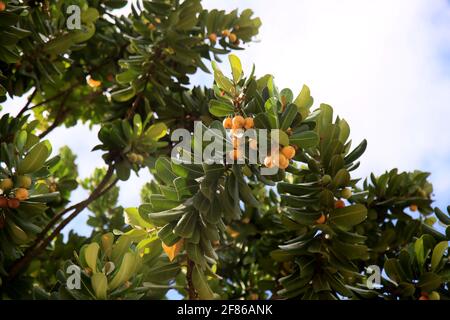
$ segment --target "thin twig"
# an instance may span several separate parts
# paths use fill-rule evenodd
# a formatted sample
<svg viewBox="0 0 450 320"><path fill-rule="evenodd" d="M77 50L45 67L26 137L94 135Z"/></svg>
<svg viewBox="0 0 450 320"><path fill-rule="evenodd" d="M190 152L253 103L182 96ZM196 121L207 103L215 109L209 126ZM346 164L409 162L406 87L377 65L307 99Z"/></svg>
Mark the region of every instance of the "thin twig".
<svg viewBox="0 0 450 320"><path fill-rule="evenodd" d="M16 117L18 118L22 116L24 112L26 112L28 109L33 99L37 93L37 88L35 88L31 95L28 98L28 100L24 107L20 110Z"/></svg>
<svg viewBox="0 0 450 320"><path fill-rule="evenodd" d="M69 97L72 92L72 90L67 90L69 91L66 91L64 96L60 104L59 109L55 118L54 122L44 131L39 135L39 138L42 139L57 127L59 126L66 116L67 112L67 109L65 109L65 105Z"/></svg>

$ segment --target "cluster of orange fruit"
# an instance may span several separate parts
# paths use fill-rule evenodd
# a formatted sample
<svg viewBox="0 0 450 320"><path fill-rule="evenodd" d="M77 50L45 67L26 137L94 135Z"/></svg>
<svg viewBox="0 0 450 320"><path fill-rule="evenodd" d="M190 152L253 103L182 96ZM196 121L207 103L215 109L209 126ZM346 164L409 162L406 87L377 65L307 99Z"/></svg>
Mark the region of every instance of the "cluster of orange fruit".
<svg viewBox="0 0 450 320"><path fill-rule="evenodd" d="M228 38L229 42L235 44L239 44L239 39L238 39L236 34L227 29L226 29L222 31L221 34L224 38ZM211 33L208 37L211 42L211 43L215 43L217 40L217 34L215 33ZM237 27L236 28L237 30Z"/></svg>
<svg viewBox="0 0 450 320"><path fill-rule="evenodd" d="M226 129L231 129L232 138L232 142L234 150L229 153L230 159L237 160L242 156L241 151L239 148L240 144L239 133L243 133L243 129L252 129L254 126L254 121L252 117L245 118L241 115L237 115L232 118L228 117L223 120L223 127ZM250 148L256 149L257 145L257 140L251 139L249 143Z"/></svg>
<svg viewBox="0 0 450 320"><path fill-rule="evenodd" d="M266 156L264 160L264 164L267 168L278 167L281 169L286 169L289 165L289 161L295 156L296 152L295 148L291 146L285 146L280 149L274 150L271 155Z"/></svg>
<svg viewBox="0 0 450 320"><path fill-rule="evenodd" d="M0 189L2 189L3 193L0 197L0 208L8 208L15 209L20 206L20 202L28 199L29 193L27 189L31 186L32 182L31 178L28 176L19 176L18 181L19 187L9 194L11 196L6 196L9 190L13 189L14 185L13 181L9 178L3 179L0 183Z"/></svg>
<svg viewBox="0 0 450 320"><path fill-rule="evenodd" d="M6 8L6 4L2 1L0 1L0 12L4 11Z"/></svg>

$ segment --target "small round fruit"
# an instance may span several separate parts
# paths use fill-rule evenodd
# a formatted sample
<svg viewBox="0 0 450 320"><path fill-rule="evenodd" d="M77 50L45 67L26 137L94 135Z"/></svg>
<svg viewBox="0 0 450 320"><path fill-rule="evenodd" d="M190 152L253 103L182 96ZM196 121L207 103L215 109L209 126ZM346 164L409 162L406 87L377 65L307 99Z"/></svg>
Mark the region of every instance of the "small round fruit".
<svg viewBox="0 0 450 320"><path fill-rule="evenodd" d="M232 33L230 33L228 37L231 43L232 41L232 43L236 42L237 38L236 34Z"/></svg>
<svg viewBox="0 0 450 320"><path fill-rule="evenodd" d="M6 198L2 196L0 196L0 208L7 208L8 206L8 202L7 198Z"/></svg>
<svg viewBox="0 0 450 320"><path fill-rule="evenodd" d="M249 145L250 149L254 150L258 150L257 149L258 144L256 139L250 139L249 141Z"/></svg>
<svg viewBox="0 0 450 320"><path fill-rule="evenodd" d="M10 199L8 199L8 207L12 209L15 209L19 207L20 205L20 201L18 199L14 198Z"/></svg>
<svg viewBox="0 0 450 320"><path fill-rule="evenodd" d="M288 159L292 159L295 155L296 151L295 150L292 146L286 146L281 149L281 153Z"/></svg>
<svg viewBox="0 0 450 320"><path fill-rule="evenodd" d="M211 33L208 37L211 42L215 43L217 41L217 37L216 33Z"/></svg>
<svg viewBox="0 0 450 320"><path fill-rule="evenodd" d="M278 165L280 169L286 169L289 165L289 161L283 154L279 154L278 159Z"/></svg>
<svg viewBox="0 0 450 320"><path fill-rule="evenodd" d="M15 192L15 196L19 201L23 201L28 199L29 195L28 190L24 188L18 188Z"/></svg>
<svg viewBox="0 0 450 320"><path fill-rule="evenodd" d="M224 29L225 30L222 30L221 34L223 35L221 36L228 37L230 35L230 31L228 29Z"/></svg>
<svg viewBox="0 0 450 320"><path fill-rule="evenodd" d="M18 183L20 187L24 188L29 189L32 183L32 181L31 177L27 176L19 176L18 179Z"/></svg>
<svg viewBox="0 0 450 320"><path fill-rule="evenodd" d="M321 214L321 215L316 221L317 224L324 224L326 221L326 216L323 214Z"/></svg>
<svg viewBox="0 0 450 320"><path fill-rule="evenodd" d="M246 119L245 117L244 128L246 129L250 129L254 127L254 119L251 117L247 117Z"/></svg>
<svg viewBox="0 0 450 320"><path fill-rule="evenodd" d="M223 122L223 127L226 129L231 129L232 127L232 119L229 117L228 117L224 119Z"/></svg>
<svg viewBox="0 0 450 320"><path fill-rule="evenodd" d="M331 176L329 175L324 175L322 178L322 184L324 185L328 185L332 180Z"/></svg>
<svg viewBox="0 0 450 320"><path fill-rule="evenodd" d="M128 160L132 163L136 163L138 160L138 155L136 153L132 152L128 153L127 156Z"/></svg>
<svg viewBox="0 0 450 320"><path fill-rule="evenodd" d="M138 154L137 155L137 160L136 162L140 164L142 164L144 161L144 157L142 155Z"/></svg>
<svg viewBox="0 0 450 320"><path fill-rule="evenodd" d="M273 163L272 158L271 156L266 156L264 160L264 164L267 168L271 168L273 167Z"/></svg>
<svg viewBox="0 0 450 320"><path fill-rule="evenodd" d="M4 11L6 8L6 4L2 1L0 1L0 12Z"/></svg>
<svg viewBox="0 0 450 320"><path fill-rule="evenodd" d="M153 23L149 23L147 26L147 28L151 31L155 30L156 28L156 27Z"/></svg>
<svg viewBox="0 0 450 320"><path fill-rule="evenodd" d="M429 300L429 297L426 295L422 294L419 298L419 300Z"/></svg>
<svg viewBox="0 0 450 320"><path fill-rule="evenodd" d="M440 294L436 291L432 291L429 295L429 299L432 300L440 300Z"/></svg>
<svg viewBox="0 0 450 320"><path fill-rule="evenodd" d="M411 204L413 205L409 205L411 206L409 207L412 212L414 212L418 210L418 206L414 204Z"/></svg>
<svg viewBox="0 0 450 320"><path fill-rule="evenodd" d="M101 85L101 81L96 80L90 77L89 77L87 81L88 85L93 88L96 88L100 86Z"/></svg>
<svg viewBox="0 0 450 320"><path fill-rule="evenodd" d="M239 129L243 128L245 123L245 119L242 116L238 115L232 119L232 128L235 129Z"/></svg>
<svg viewBox="0 0 450 320"><path fill-rule="evenodd" d="M344 208L345 206L345 202L342 200L337 200L335 203L335 208Z"/></svg>
<svg viewBox="0 0 450 320"><path fill-rule="evenodd" d="M14 185L12 179L8 178L4 179L0 182L0 189L2 189L4 191L11 189Z"/></svg>
<svg viewBox="0 0 450 320"><path fill-rule="evenodd" d="M346 188L341 191L341 195L344 199L348 199L352 196L352 192L351 189L347 188Z"/></svg>

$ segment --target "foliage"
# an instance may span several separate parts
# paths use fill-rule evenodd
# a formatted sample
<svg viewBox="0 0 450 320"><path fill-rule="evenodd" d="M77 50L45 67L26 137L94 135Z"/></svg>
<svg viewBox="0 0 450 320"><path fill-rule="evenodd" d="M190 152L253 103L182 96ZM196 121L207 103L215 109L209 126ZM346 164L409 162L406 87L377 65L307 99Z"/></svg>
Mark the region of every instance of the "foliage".
<svg viewBox="0 0 450 320"><path fill-rule="evenodd" d="M28 102L14 118L5 114L0 120L0 293L2 298L71 299L165 299L169 290L177 290L184 298L195 299L449 299L449 263L450 215L432 206L432 186L425 171L400 172L397 168L362 181L354 175L368 142L352 143L349 124L327 104L316 105L308 87L304 85L297 97L289 88L277 89L272 75L256 77L254 65L249 73L232 51L243 49L241 45L252 41L262 22L249 10L229 12L203 9L200 0L144 0L132 5L129 16L116 16L114 9L125 7L127 0L99 1L84 0L36 1L8 0L0 12L0 101L29 93ZM43 137L59 126L74 126L79 120L97 128L99 141L93 152L101 153L106 167L96 168L89 178L80 179L75 154L65 146L50 160L51 146ZM214 160L197 163L175 161L169 157L175 153L178 159L195 160L196 154L177 146L170 138L175 129L197 130L195 121L201 121L200 133L212 133L222 146L214 151ZM123 208L119 202L118 180L127 181L132 171L137 173L148 169L153 177L141 191L142 204L137 208ZM60 231L85 209L90 211L88 222L93 234L85 238L71 231L65 241ZM214 73L214 84L209 88L190 85L190 76L200 70ZM68 29L68 7L78 5L81 13L80 29ZM211 146L194 134L186 144L206 153ZM88 198L74 204L70 202L71 193L79 186L89 192ZM373 287L368 285L374 265L380 268L381 282ZM232 75L226 76L217 63L227 53ZM74 288L73 270L80 270L80 289ZM257 135L239 139L254 128ZM257 150L256 162L251 160L250 150ZM271 152L263 154L265 143ZM264 138L262 128L271 133ZM271 167L279 170L265 174Z"/></svg>

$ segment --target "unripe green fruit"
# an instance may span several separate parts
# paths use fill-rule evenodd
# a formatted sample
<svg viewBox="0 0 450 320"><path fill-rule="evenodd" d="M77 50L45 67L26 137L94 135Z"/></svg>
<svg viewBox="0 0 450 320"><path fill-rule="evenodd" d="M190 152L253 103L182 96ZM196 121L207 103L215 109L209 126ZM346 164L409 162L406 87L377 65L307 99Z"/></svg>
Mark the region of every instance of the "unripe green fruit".
<svg viewBox="0 0 450 320"><path fill-rule="evenodd" d="M324 175L322 178L322 184L324 185L328 185L332 180L331 176L329 175Z"/></svg>
<svg viewBox="0 0 450 320"><path fill-rule="evenodd" d="M142 155L138 154L137 157L137 161L140 165L141 164L144 162L144 157Z"/></svg>
<svg viewBox="0 0 450 320"><path fill-rule="evenodd" d="M12 179L8 178L4 179L0 182L0 189L5 190L3 191L10 190L14 185Z"/></svg>
<svg viewBox="0 0 450 320"><path fill-rule="evenodd" d="M352 195L352 191L350 189L346 188L342 190L341 195L344 199L349 199Z"/></svg>
<svg viewBox="0 0 450 320"><path fill-rule="evenodd" d="M31 177L27 176L19 176L18 179L18 183L20 187L28 189L31 185L32 184L32 180Z"/></svg>
<svg viewBox="0 0 450 320"><path fill-rule="evenodd" d="M434 291L432 291L429 295L429 300L440 300L440 294L438 292Z"/></svg>
<svg viewBox="0 0 450 320"><path fill-rule="evenodd" d="M132 152L133 153L128 153L127 156L128 160L132 163L136 163L138 160L138 156L137 154Z"/></svg>

